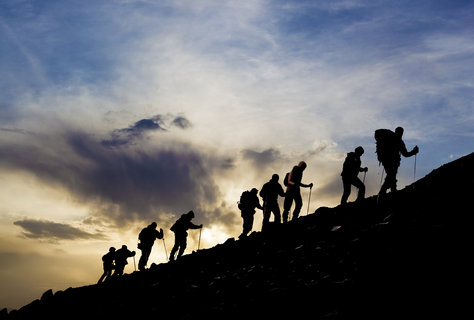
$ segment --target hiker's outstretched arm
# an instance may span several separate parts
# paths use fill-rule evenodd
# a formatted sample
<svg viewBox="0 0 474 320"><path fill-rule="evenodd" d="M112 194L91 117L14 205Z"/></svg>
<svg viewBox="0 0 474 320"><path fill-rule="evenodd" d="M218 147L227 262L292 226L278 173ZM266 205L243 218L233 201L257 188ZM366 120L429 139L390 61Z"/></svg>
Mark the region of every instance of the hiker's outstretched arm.
<svg viewBox="0 0 474 320"><path fill-rule="evenodd" d="M400 153L405 157L410 157L418 153L419 149L418 150L418 146L416 146L409 152L407 151L405 143L402 141L401 140L400 149Z"/></svg>

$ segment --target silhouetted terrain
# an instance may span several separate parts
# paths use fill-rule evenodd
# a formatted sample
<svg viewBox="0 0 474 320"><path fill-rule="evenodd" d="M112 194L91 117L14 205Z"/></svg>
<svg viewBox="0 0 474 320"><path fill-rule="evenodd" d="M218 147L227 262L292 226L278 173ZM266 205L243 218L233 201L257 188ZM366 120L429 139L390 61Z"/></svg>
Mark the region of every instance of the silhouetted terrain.
<svg viewBox="0 0 474 320"><path fill-rule="evenodd" d="M321 207L312 214L301 217L298 221L275 227L264 233L257 232L242 240L230 239L222 244L184 256L176 262L154 265L148 270L127 275L118 280L102 284L69 289L53 293L48 291L39 299L9 314L3 311L3 318L16 319L42 318L46 319L97 318L117 319L150 318L196 319L279 318L302 316L314 319L401 319L439 317L455 318L462 315L466 319L471 312L467 298L471 296L467 280L472 271L468 269L469 251L466 244L472 244L472 231L468 230L472 207L474 179L474 153L442 166L406 188L377 200L376 196L368 198L359 204L351 203L333 208Z"/></svg>

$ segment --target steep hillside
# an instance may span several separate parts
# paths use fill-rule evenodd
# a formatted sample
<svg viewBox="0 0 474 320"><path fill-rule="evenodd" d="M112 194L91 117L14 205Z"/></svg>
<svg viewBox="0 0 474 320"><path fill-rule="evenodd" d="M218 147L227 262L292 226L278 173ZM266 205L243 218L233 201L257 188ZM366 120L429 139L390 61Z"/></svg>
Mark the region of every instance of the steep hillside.
<svg viewBox="0 0 474 320"><path fill-rule="evenodd" d="M8 314L4 310L1 318L16 319L30 319L34 317L49 319L87 318L128 319L139 317L186 319L242 318L303 316L315 319L339 319L362 318L382 319L421 318L445 316L450 318L469 314L467 287L469 252L466 245L473 242L467 221L472 212L472 201L474 181L474 153L436 169L415 183L397 192L379 199L375 196L366 199L360 204L351 203L333 208L322 207L295 222L273 227L265 233L257 232L243 240L230 239L222 244L184 256L178 261L153 266L147 271L130 274L109 283L68 289L54 293L48 291L38 300Z"/></svg>

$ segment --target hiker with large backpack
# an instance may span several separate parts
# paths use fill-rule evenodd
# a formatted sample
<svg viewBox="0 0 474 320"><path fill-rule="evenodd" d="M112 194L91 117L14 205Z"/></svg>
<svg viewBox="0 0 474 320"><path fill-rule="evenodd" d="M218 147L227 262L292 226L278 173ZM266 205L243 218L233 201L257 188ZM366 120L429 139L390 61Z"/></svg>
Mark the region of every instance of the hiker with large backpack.
<svg viewBox="0 0 474 320"><path fill-rule="evenodd" d="M169 260L172 261L182 256L187 246L187 235L188 237L187 229L201 229L204 225L195 225L190 221L196 216L192 210L182 215L172 226L170 230L174 232L175 236L175 242L173 247L171 251ZM176 258L175 256L177 251L178 253Z"/></svg>
<svg viewBox="0 0 474 320"><path fill-rule="evenodd" d="M254 220L255 208L262 210L264 208L260 205L257 193L258 195L258 191L255 187L249 191L247 190L242 193L240 199L238 203L238 207L241 211L241 216L243 220L243 230L239 237L239 239L245 238L252 229Z"/></svg>
<svg viewBox="0 0 474 320"><path fill-rule="evenodd" d="M271 180L264 184L259 193L263 200L263 214L262 231L268 227L271 213L273 213L274 217L274 223L279 224L281 223L281 219L280 208L278 202L278 196L284 197L285 195L284 191L282 187L278 181L279 179L279 175L275 173L272 176Z"/></svg>
<svg viewBox="0 0 474 320"><path fill-rule="evenodd" d="M364 149L359 145L354 151L348 153L343 164L343 169L341 174L342 178L343 186L343 194L341 200L341 204L345 204L351 192L351 186L353 185L358 188L358 195L356 201L357 203L364 199L365 195L365 185L358 177L359 172L368 172L368 167L362 168L361 166L361 162L360 158L364 152Z"/></svg>
<svg viewBox="0 0 474 320"><path fill-rule="evenodd" d="M305 184L301 182L303 174L303 172L307 166L306 162L300 161L298 165L294 166L290 172L286 174L284 182L286 189L284 204L283 219L284 223L288 222L288 218L291 207L294 200L295 204L292 220L296 220L298 218L300 211L302 207L302 199L300 189L299 187L312 188L313 183Z"/></svg>
<svg viewBox="0 0 474 320"><path fill-rule="evenodd" d="M385 195L389 187L393 193L397 190L397 181L396 177L401 160L401 154L405 157L410 157L417 154L420 151L417 145L409 152L407 150L404 142L402 138L404 131L403 127L397 127L394 132L388 129L380 129L376 130L374 135L376 142L376 147L377 157L379 161L383 165L386 175L384 182L379 192L379 195Z"/></svg>
<svg viewBox="0 0 474 320"><path fill-rule="evenodd" d="M156 230L157 224L156 222L152 222L151 224L141 230L139 234L139 242L137 247L142 251L140 259L139 258L138 269L141 271L145 270L155 239L163 239L164 234L162 229L160 227L160 231Z"/></svg>

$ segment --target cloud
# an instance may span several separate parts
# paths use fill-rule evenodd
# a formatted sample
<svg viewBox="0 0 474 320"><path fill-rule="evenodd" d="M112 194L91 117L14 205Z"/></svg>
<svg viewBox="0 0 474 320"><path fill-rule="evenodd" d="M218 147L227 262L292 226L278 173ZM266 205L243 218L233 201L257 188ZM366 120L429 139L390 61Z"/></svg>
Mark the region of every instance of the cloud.
<svg viewBox="0 0 474 320"><path fill-rule="evenodd" d="M271 148L260 152L249 149L242 150L243 158L249 161L257 168L262 168L270 165L279 159L281 156L280 152L275 149Z"/></svg>
<svg viewBox="0 0 474 320"><path fill-rule="evenodd" d="M202 148L198 149L187 143L178 143L171 138L158 143L153 140L147 141L141 140L136 146L132 144L111 148L93 134L89 134L79 129L68 128L64 124L62 133L28 135L24 140L12 138L0 144L0 166L30 172L39 178L41 182L64 189L76 199L90 208L91 214L108 219L113 224L120 226L136 220L160 219L169 214L176 215L198 208L205 210L204 214L212 224L219 218L213 214L228 214L228 212L214 210L213 205L220 196L220 191L214 180L216 174L233 168L233 161L229 156L224 157L213 151ZM154 125L148 121L138 121L133 125L123 130L126 139L133 140L149 130L161 130L160 117L153 117ZM180 116L179 121L186 124L185 118ZM171 117L169 121L173 122L177 117ZM30 237L38 233L32 232Z"/></svg>
<svg viewBox="0 0 474 320"><path fill-rule="evenodd" d="M15 221L14 224L20 227L24 230L23 235L31 239L50 240L70 240L99 239L103 240L108 238L101 233L91 233L72 226L68 224L59 223L45 220L39 220L25 219L23 220Z"/></svg>
<svg viewBox="0 0 474 320"><path fill-rule="evenodd" d="M111 134L111 139L103 140L102 143L104 146L115 147L123 146L133 142L143 137L147 133L155 131L167 131L166 128L172 125L184 130L191 126L191 122L183 116L174 117L170 115L166 116L160 115L156 115L152 117L139 120L129 127L113 130ZM172 121L167 120L171 117L173 117Z"/></svg>

